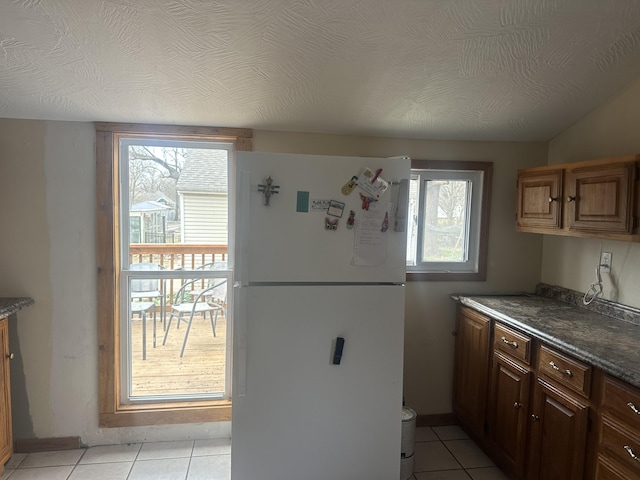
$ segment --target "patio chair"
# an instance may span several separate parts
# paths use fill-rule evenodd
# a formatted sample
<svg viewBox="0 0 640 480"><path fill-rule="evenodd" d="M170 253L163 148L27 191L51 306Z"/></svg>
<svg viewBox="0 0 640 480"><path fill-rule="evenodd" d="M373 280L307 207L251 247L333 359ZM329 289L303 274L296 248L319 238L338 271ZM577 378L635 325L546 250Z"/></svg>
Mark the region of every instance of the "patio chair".
<svg viewBox="0 0 640 480"><path fill-rule="evenodd" d="M136 279L131 280L130 286L131 308L131 313L141 313L142 306L137 303L146 303L148 307L144 309L145 313L150 309L148 302L142 302L144 299L149 300L155 304L155 299L160 299L161 315L161 321L166 325L165 302L161 280L157 279ZM164 269L161 265L153 263L135 263L130 265L130 270L135 271L156 271ZM156 348L156 317L154 308L153 333L153 347ZM146 339L146 331L143 331L143 339Z"/></svg>
<svg viewBox="0 0 640 480"><path fill-rule="evenodd" d="M214 303L221 307L225 316L226 313L227 283L222 281L223 279L214 277L206 280L205 287L200 289L194 288L190 291L192 296L196 296L207 290L207 297L209 297L209 303ZM227 261L217 261L206 264L199 268L199 269L220 271L227 270ZM209 287L216 287L212 289Z"/></svg>
<svg viewBox="0 0 640 480"><path fill-rule="evenodd" d="M165 345L171 326L172 321L175 317L177 321L176 329L180 328L180 322L185 322L187 325L179 357L183 357L193 319L198 314L202 314L204 318L209 314L213 335L215 337L217 320L219 312L226 313L226 308L222 305L216 302L213 298L214 293L224 285L226 290L226 279L215 279L202 290L194 290L192 286L203 280L199 278L186 281L178 291L174 303L171 307L168 324L164 334L163 345Z"/></svg>

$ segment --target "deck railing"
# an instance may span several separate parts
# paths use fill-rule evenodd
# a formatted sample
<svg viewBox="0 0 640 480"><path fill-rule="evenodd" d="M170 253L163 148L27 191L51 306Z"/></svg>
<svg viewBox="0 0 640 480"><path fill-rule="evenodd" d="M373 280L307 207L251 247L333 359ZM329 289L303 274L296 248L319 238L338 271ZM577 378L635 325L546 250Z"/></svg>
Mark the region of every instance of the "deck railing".
<svg viewBox="0 0 640 480"><path fill-rule="evenodd" d="M130 244L129 250L130 254L130 263L155 263L161 265L167 269L174 270L179 268L186 269L193 269L205 264L220 261L226 261L228 254L228 245L200 244L163 244Z"/></svg>
<svg viewBox="0 0 640 480"><path fill-rule="evenodd" d="M130 263L155 263L169 270L176 270L180 269L191 270L210 263L228 260L228 246L211 244L129 244ZM167 303L165 304L170 305L175 293L182 284L182 280L176 279L163 282ZM194 288L204 288L204 279L200 285L194 284Z"/></svg>

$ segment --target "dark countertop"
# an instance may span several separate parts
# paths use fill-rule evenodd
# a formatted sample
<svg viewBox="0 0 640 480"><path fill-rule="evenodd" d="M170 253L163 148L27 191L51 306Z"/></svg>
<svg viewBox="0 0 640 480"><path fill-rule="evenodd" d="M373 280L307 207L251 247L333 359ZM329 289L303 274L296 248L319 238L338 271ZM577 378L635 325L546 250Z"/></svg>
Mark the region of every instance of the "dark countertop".
<svg viewBox="0 0 640 480"><path fill-rule="evenodd" d="M640 325L615 318L575 305L554 299L535 295L521 294L519 295L468 295L452 295L452 298L465 305L541 340L548 344L631 384L640 388Z"/></svg>
<svg viewBox="0 0 640 480"><path fill-rule="evenodd" d="M0 318L3 318L13 314L24 308L29 306L33 304L34 300L28 297L0 297Z"/></svg>

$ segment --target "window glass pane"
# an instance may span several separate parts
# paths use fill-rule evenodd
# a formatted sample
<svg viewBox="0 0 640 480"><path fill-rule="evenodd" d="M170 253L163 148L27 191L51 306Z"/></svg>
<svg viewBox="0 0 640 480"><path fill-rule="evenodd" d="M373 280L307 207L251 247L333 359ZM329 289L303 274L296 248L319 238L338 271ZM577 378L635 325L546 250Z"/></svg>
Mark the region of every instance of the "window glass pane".
<svg viewBox="0 0 640 480"><path fill-rule="evenodd" d="M208 148L202 143L190 147L186 142L170 145L160 141L156 142L145 139L126 141L125 146L128 174L128 202L123 202L123 215L129 215L129 247L131 255L141 249L140 245L163 244L215 245L226 248L229 242L228 201L228 149ZM165 265L172 269L178 268L193 269L211 260L195 255L175 257L173 265Z"/></svg>
<svg viewBox="0 0 640 480"><path fill-rule="evenodd" d="M228 265L229 225L229 150L225 144L214 142L141 137L128 137L120 140L121 179L122 253L121 281L124 293L120 316L121 380L121 403L152 403L229 398L230 330L226 327L232 315L227 309L226 286L232 283L232 273Z"/></svg>
<svg viewBox="0 0 640 480"><path fill-rule="evenodd" d="M425 189L423 219L424 230L421 262L467 262L467 245L468 211L469 182L453 180L428 180L423 183Z"/></svg>
<svg viewBox="0 0 640 480"><path fill-rule="evenodd" d="M174 400L201 398L224 398L228 390L226 370L228 341L227 288L230 276L226 268L226 262L203 267L209 276L198 278L187 277L179 278L131 278L129 285L130 299L130 321L124 323L128 338L127 347L130 360L126 366L129 370L129 398L133 401L152 401L156 399ZM153 270L154 264L133 264L131 268L135 271Z"/></svg>

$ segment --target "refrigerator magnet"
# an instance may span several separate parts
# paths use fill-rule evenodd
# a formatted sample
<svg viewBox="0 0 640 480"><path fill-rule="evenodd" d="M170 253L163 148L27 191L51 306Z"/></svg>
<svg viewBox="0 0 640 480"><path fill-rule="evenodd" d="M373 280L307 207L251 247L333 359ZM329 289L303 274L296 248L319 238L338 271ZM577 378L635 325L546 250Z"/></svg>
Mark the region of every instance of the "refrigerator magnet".
<svg viewBox="0 0 640 480"><path fill-rule="evenodd" d="M330 218L325 218L325 229L330 231L334 231L337 230L339 220L340 219L336 218L333 220L328 219Z"/></svg>
<svg viewBox="0 0 640 480"><path fill-rule="evenodd" d="M352 176L352 178L342 187L341 191L343 195L347 196L352 193L352 191L356 188L358 180L358 176Z"/></svg>
<svg viewBox="0 0 640 480"><path fill-rule="evenodd" d="M354 225L355 213L353 210L351 210L348 218L346 228L349 229L353 229Z"/></svg>
<svg viewBox="0 0 640 480"><path fill-rule="evenodd" d="M345 205L344 203L333 200L331 200L329 204L329 206L327 210L327 214L336 217L340 218L342 217Z"/></svg>
<svg viewBox="0 0 640 480"><path fill-rule="evenodd" d="M389 219L388 212L385 212L384 220L383 220L381 228L381 232L383 232L383 233L387 231L389 226Z"/></svg>
<svg viewBox="0 0 640 480"><path fill-rule="evenodd" d="M368 211L370 203L377 200L373 197L370 197L366 196L361 193L360 192L360 197L362 201L362 209Z"/></svg>
<svg viewBox="0 0 640 480"><path fill-rule="evenodd" d="M330 200L318 199L312 199L311 202L311 212L320 213L326 213L328 209L330 204Z"/></svg>
<svg viewBox="0 0 640 480"><path fill-rule="evenodd" d="M273 180L270 176L265 180L265 184L258 184L258 191L264 194L265 200L265 206L270 206L270 200L271 196L279 193L280 186L276 185L273 185Z"/></svg>
<svg viewBox="0 0 640 480"><path fill-rule="evenodd" d="M367 195L378 199L385 193L389 186L389 183L380 176L382 169L378 169L375 173L371 169L365 168L358 177L358 185Z"/></svg>

